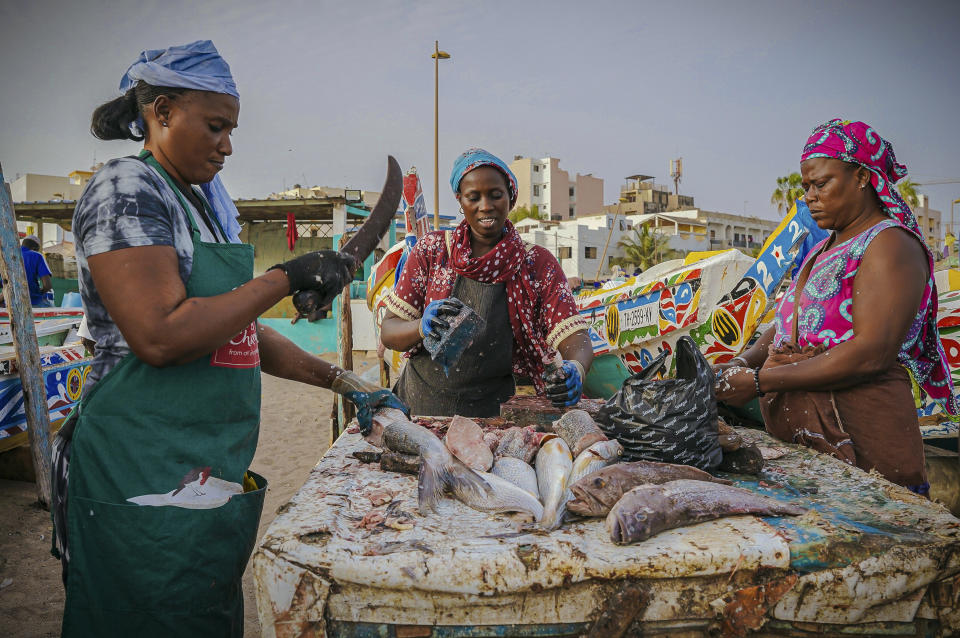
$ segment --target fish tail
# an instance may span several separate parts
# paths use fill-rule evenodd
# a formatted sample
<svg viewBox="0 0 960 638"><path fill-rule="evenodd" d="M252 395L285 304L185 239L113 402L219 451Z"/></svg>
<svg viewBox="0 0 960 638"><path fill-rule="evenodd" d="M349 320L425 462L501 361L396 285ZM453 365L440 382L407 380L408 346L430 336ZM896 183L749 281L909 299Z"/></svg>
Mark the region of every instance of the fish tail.
<svg viewBox="0 0 960 638"><path fill-rule="evenodd" d="M465 493L474 492L479 498L487 495L492 491L491 487L481 476L454 457L443 458L435 455L426 455L422 459L418 480L418 509L423 516L436 510L436 505L444 491Z"/></svg>

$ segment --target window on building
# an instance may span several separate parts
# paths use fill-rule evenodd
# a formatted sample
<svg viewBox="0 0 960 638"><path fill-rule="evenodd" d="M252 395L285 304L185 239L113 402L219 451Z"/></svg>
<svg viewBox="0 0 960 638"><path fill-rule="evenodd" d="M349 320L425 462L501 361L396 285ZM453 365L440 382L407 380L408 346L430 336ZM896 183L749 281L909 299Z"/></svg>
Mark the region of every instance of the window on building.
<svg viewBox="0 0 960 638"><path fill-rule="evenodd" d="M540 168L540 166L538 165L534 165L534 172L539 172Z"/></svg>
<svg viewBox="0 0 960 638"><path fill-rule="evenodd" d="M619 223L619 230L624 231L625 229L625 224L624 220L620 220Z"/></svg>
<svg viewBox="0 0 960 638"><path fill-rule="evenodd" d="M572 248L568 246L563 246L558 248L558 259L568 259L572 257Z"/></svg>
<svg viewBox="0 0 960 638"><path fill-rule="evenodd" d="M562 221L561 216L559 215L551 215L550 218L553 221Z"/></svg>
<svg viewBox="0 0 960 638"><path fill-rule="evenodd" d="M574 197L575 193L575 191L574 187L570 187L569 190L569 195L570 197Z"/></svg>
<svg viewBox="0 0 960 638"><path fill-rule="evenodd" d="M539 196L540 192L540 189L538 185L533 185L533 195L535 196Z"/></svg>
<svg viewBox="0 0 960 638"><path fill-rule="evenodd" d="M716 233L715 229L711 229L710 232L710 239L715 239L716 235Z"/></svg>
<svg viewBox="0 0 960 638"><path fill-rule="evenodd" d="M596 259L598 250L597 247L589 246L584 246L584 257L587 259Z"/></svg>
<svg viewBox="0 0 960 638"><path fill-rule="evenodd" d="M569 209L569 217L571 217L571 218L575 216L575 210L574 206L570 206Z"/></svg>

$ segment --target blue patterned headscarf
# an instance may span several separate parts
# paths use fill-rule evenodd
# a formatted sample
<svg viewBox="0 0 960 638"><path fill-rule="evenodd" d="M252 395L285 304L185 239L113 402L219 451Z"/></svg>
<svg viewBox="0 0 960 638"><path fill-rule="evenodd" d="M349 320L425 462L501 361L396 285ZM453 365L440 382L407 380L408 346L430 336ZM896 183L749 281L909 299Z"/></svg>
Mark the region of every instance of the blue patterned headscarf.
<svg viewBox="0 0 960 638"><path fill-rule="evenodd" d="M142 81L153 86L179 88L206 91L230 95L239 99L237 88L227 63L210 40L199 40L188 44L172 46L166 49L145 50L123 75L119 88L125 92L136 86L137 81ZM209 183L199 185L231 243L239 243L240 224L237 219L239 213L223 184L218 173ZM134 124L142 131L144 127L142 119L138 118Z"/></svg>
<svg viewBox="0 0 960 638"><path fill-rule="evenodd" d="M141 80L153 86L182 88L206 91L231 95L239 99L239 94L228 64L220 55L211 40L199 40L188 44L172 46L166 49L145 50L127 70L120 82L120 90L125 92L136 85L137 81Z"/></svg>
<svg viewBox="0 0 960 638"><path fill-rule="evenodd" d="M471 148L460 155L454 163L450 179L450 185L455 195L459 192L460 183L465 174L481 166L491 166L499 170L507 180L509 191L511 208L517 201L517 181L514 175L507 165L499 158L483 149L477 148Z"/></svg>

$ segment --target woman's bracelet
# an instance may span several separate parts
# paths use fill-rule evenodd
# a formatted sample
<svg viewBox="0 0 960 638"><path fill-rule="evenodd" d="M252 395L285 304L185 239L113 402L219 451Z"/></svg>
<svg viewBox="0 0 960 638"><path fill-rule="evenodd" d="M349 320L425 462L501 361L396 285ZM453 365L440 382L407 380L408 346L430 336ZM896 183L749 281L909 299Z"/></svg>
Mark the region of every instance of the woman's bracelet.
<svg viewBox="0 0 960 638"><path fill-rule="evenodd" d="M751 367L747 361L741 356L736 356L731 359L731 362L735 362L739 361L745 367Z"/></svg>
<svg viewBox="0 0 960 638"><path fill-rule="evenodd" d="M754 371L754 377L755 389L758 397L762 397L766 394L761 391L759 378L760 368L756 368Z"/></svg>

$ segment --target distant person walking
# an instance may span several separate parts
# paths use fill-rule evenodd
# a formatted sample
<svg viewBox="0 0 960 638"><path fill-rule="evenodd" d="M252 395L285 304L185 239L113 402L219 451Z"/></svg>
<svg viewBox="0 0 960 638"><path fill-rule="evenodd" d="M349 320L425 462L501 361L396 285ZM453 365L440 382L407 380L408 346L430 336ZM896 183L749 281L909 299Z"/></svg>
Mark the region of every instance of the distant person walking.
<svg viewBox="0 0 960 638"><path fill-rule="evenodd" d="M52 291L51 273L43 255L39 252L41 247L39 238L34 235L29 235L22 240L21 249L32 307L52 307L52 302L46 298L46 293Z"/></svg>

